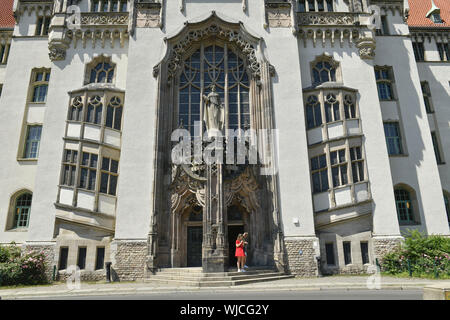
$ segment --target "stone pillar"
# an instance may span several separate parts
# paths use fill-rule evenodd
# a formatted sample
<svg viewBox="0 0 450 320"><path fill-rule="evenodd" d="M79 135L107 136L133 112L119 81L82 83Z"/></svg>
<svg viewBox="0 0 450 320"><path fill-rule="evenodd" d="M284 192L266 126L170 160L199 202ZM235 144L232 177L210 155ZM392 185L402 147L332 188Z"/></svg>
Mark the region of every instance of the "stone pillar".
<svg viewBox="0 0 450 320"><path fill-rule="evenodd" d="M228 267L228 247L226 221L226 211L223 186L223 168L222 163L207 164L206 196L203 220L203 238L202 261L202 267L204 272L225 272Z"/></svg>

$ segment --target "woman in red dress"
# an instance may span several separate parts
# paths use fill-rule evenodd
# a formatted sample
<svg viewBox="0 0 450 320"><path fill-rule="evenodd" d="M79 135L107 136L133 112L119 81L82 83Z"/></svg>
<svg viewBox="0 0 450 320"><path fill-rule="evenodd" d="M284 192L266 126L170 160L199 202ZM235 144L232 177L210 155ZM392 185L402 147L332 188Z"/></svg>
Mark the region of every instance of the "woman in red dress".
<svg viewBox="0 0 450 320"><path fill-rule="evenodd" d="M243 236L242 234L239 234L236 241L236 250L235 255L237 258L237 262L238 272L245 272L244 268L243 267L243 260L245 256L244 250L243 249L244 245ZM241 268L242 266L242 270Z"/></svg>

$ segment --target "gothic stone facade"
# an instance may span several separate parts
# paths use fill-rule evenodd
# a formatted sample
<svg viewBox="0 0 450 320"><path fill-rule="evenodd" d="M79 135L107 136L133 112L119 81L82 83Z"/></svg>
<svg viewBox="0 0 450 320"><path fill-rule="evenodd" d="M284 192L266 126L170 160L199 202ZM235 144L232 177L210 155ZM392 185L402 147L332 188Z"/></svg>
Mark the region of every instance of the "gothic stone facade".
<svg viewBox="0 0 450 320"><path fill-rule="evenodd" d="M0 244L15 242L27 248L45 248L50 266L57 265L60 279L64 279L70 266L80 265L83 279L101 279L104 275L104 262L112 262L113 276L120 280L143 279L159 268L210 265L220 260L225 269L233 265L233 242L237 234L247 230L250 234L249 265L270 266L301 276L314 276L321 273L359 273L400 242L408 227L432 234L450 235L447 217L450 178L448 161L450 154L448 62L416 62L414 55L424 45L428 59L439 59L435 43L448 45L449 29L415 29L407 25L408 1L399 0L278 1L102 0L15 0L13 6L15 25L0 29L2 48L0 118L2 149L0 156ZM194 122L203 119L204 96L210 93L214 84L223 102L225 128L277 132L267 140L258 136L256 144L263 151L258 163L215 167L175 165L171 160L173 131L178 128L192 130ZM383 18L381 30L372 29L369 5L377 5Z"/></svg>

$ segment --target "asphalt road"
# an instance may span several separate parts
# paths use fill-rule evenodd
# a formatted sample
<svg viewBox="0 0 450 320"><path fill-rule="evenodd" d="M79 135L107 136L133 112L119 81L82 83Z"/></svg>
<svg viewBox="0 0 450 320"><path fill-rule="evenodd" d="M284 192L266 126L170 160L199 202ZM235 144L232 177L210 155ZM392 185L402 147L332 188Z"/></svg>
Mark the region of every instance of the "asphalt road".
<svg viewBox="0 0 450 320"><path fill-rule="evenodd" d="M234 292L214 291L184 292L175 292L153 293L122 295L84 296L69 296L50 298L33 298L33 300L42 300L46 299L51 300L422 300L423 290L356 290L309 290L295 291L291 290L277 291L264 291L260 292L250 291Z"/></svg>

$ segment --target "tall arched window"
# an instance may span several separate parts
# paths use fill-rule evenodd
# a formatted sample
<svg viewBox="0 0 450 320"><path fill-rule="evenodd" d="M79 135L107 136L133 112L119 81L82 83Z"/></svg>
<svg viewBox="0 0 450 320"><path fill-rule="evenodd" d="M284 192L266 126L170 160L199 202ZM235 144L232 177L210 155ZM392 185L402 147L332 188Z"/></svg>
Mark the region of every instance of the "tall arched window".
<svg viewBox="0 0 450 320"><path fill-rule="evenodd" d="M414 218L412 202L411 198L410 193L408 190L401 188L403 189L398 189L394 190L396 205L398 217L400 223L409 223L414 222Z"/></svg>
<svg viewBox="0 0 450 320"><path fill-rule="evenodd" d="M25 193L16 198L15 204L14 219L13 225L13 228L19 228L28 227L30 213L32 200L32 194L30 193Z"/></svg>
<svg viewBox="0 0 450 320"><path fill-rule="evenodd" d="M208 46L202 45L185 60L183 66L180 76L179 87L179 97L178 124L189 130L193 135L195 121L201 121L201 95L207 95L211 90L212 85L215 85L217 92L220 96L225 108L226 117L225 122L225 127L232 129L243 129L250 128L250 111L249 90L250 84L249 77L246 70L246 63L230 47L214 44Z"/></svg>

